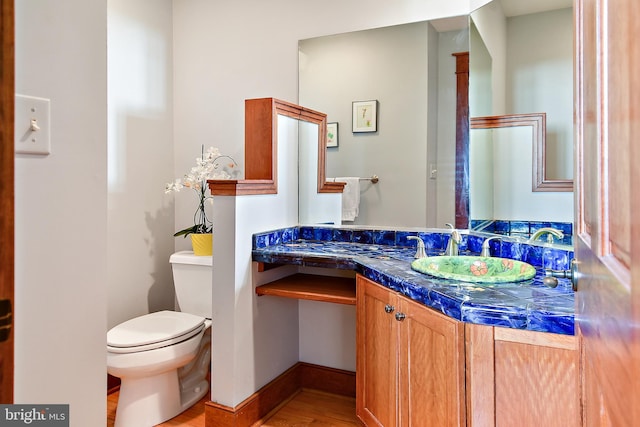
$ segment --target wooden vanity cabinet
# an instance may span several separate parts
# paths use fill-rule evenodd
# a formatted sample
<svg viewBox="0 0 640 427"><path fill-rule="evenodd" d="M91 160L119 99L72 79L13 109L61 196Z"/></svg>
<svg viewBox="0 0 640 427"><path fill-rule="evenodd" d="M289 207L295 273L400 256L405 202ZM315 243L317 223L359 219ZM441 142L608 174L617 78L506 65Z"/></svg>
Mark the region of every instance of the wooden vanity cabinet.
<svg viewBox="0 0 640 427"><path fill-rule="evenodd" d="M361 276L357 276L356 316L357 320L356 389L356 413L365 426L457 426L492 427L496 426L569 427L582 425L582 415L578 337L573 336L461 323Z"/></svg>
<svg viewBox="0 0 640 427"><path fill-rule="evenodd" d="M464 374L464 325L359 275L357 281L356 315L357 319L356 339L357 343L356 378L356 409L358 417L368 426L461 426L465 424Z"/></svg>
<svg viewBox="0 0 640 427"><path fill-rule="evenodd" d="M469 426L569 427L582 425L581 418L580 360L577 336L572 336L479 325L465 324L466 344L466 371L467 417Z"/></svg>

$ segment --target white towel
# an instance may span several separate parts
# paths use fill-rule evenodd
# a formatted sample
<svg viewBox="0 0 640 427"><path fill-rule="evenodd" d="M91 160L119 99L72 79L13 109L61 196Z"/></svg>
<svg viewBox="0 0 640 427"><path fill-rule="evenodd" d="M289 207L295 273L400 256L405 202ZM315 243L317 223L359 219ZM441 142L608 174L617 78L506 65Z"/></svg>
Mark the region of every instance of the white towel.
<svg viewBox="0 0 640 427"><path fill-rule="evenodd" d="M337 182L345 182L346 185L342 194L342 221L354 221L359 212L360 194L360 181L358 177L339 177L334 179Z"/></svg>

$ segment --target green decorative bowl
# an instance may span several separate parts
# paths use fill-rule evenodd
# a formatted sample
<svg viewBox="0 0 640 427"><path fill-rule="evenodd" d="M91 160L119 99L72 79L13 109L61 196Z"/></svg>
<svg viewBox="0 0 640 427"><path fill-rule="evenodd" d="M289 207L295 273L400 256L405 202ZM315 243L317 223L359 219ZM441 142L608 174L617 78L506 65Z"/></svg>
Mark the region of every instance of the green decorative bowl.
<svg viewBox="0 0 640 427"><path fill-rule="evenodd" d="M523 281L533 278L536 273L535 268L526 262L496 257L466 256L436 256L417 259L411 263L411 268L416 271L436 277L472 283L502 283Z"/></svg>

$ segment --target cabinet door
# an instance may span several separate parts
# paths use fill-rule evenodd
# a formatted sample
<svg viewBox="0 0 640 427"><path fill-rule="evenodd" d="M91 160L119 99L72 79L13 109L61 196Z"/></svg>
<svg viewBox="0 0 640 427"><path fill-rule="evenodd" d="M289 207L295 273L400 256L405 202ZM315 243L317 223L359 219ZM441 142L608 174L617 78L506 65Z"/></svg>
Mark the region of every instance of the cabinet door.
<svg viewBox="0 0 640 427"><path fill-rule="evenodd" d="M396 294L358 275L357 282L356 315L357 319L356 340L356 408L357 416L368 426L381 426L392 427L397 425L397 339L397 322L394 318L398 298Z"/></svg>
<svg viewBox="0 0 640 427"><path fill-rule="evenodd" d="M579 356L576 337L554 334L499 328L494 328L495 350L496 426L508 426L517 425L523 427L554 426L563 427L580 426Z"/></svg>
<svg viewBox="0 0 640 427"><path fill-rule="evenodd" d="M581 425L579 370L579 355L577 337L571 336L504 328L467 324L467 390L469 426L531 426L568 427Z"/></svg>
<svg viewBox="0 0 640 427"><path fill-rule="evenodd" d="M400 313L404 314L404 319L400 321L399 333L400 337L399 376L400 426L426 427L431 426L463 426L465 422L464 371L464 324L404 297L400 297Z"/></svg>

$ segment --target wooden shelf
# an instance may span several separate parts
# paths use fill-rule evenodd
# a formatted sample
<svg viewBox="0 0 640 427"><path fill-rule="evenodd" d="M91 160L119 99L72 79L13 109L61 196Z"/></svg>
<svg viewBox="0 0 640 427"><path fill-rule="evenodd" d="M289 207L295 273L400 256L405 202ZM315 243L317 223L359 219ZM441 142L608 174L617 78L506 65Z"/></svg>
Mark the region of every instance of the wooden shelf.
<svg viewBox="0 0 640 427"><path fill-rule="evenodd" d="M351 278L327 276L304 274L299 273L256 287L256 294L261 295L267 295L335 303L351 305L355 305L356 301L356 285L355 278Z"/></svg>

